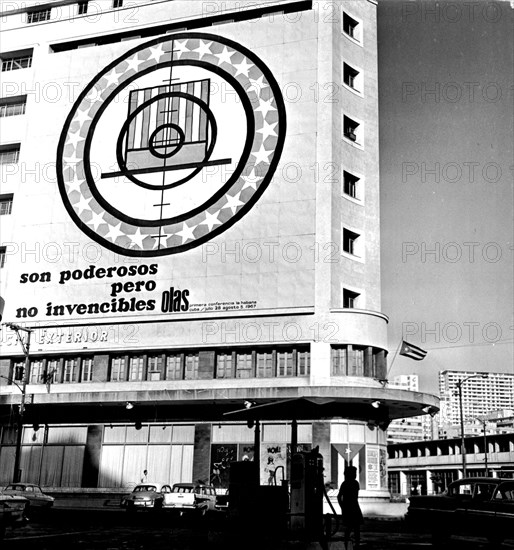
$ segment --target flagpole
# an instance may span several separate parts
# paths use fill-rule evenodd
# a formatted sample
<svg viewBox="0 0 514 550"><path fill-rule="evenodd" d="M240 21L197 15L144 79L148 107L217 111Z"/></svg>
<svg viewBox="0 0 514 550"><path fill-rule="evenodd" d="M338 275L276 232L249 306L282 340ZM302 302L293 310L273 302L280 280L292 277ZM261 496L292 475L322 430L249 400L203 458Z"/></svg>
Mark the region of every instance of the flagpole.
<svg viewBox="0 0 514 550"><path fill-rule="evenodd" d="M386 375L387 380L389 378L389 374L391 370L395 360L402 345L403 341L403 332L401 337L400 342L397 348L394 356L387 372L387 377Z"/></svg>

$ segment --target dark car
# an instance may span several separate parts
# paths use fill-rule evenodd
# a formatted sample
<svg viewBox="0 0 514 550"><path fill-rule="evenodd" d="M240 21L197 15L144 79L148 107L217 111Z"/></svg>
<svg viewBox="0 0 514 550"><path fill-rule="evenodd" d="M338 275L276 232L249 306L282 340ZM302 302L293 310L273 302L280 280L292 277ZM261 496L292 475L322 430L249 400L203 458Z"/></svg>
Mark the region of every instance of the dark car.
<svg viewBox="0 0 514 550"><path fill-rule="evenodd" d="M38 485L30 483L12 483L4 489L3 494L8 495L12 495L21 497L25 497L28 501L26 508L26 513L28 513L29 508L33 511L51 508L54 504L55 498L44 493Z"/></svg>
<svg viewBox="0 0 514 550"><path fill-rule="evenodd" d="M406 517L407 524L418 530L432 532L433 542L437 544L446 541L452 534L466 534L483 537L494 543L501 543L507 536L514 537L514 480L504 480L497 478L464 478L450 484L447 490L442 495L422 496L411 496L409 500L409 506Z"/></svg>

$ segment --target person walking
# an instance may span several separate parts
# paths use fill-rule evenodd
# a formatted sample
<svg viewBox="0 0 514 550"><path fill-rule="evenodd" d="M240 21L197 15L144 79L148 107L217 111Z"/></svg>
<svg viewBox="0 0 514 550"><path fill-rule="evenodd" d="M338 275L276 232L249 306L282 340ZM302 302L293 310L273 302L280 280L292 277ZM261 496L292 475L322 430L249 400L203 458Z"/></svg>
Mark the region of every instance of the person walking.
<svg viewBox="0 0 514 550"><path fill-rule="evenodd" d="M146 483L148 480L148 471L145 469L143 473L143 475L141 479L141 483Z"/></svg>
<svg viewBox="0 0 514 550"><path fill-rule="evenodd" d="M358 501L358 495L360 487L356 479L357 475L357 469L353 466L348 466L345 471L345 481L341 484L337 498L339 504L341 508L344 528L345 528L344 537L345 550L348 550L348 545L350 540L350 536L353 530L355 543L355 548L359 548L360 542L360 526L363 520L362 513Z"/></svg>

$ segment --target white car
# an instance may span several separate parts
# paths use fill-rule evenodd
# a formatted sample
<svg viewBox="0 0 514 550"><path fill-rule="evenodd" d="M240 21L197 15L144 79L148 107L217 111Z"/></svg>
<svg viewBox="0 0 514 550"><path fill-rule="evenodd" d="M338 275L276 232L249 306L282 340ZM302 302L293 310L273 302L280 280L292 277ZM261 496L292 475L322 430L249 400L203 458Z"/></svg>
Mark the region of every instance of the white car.
<svg viewBox="0 0 514 550"><path fill-rule="evenodd" d="M128 511L134 511L138 509L162 509L165 496L166 495L170 494L172 490L170 485L156 482L147 482L136 485L131 493L123 498L121 504Z"/></svg>
<svg viewBox="0 0 514 550"><path fill-rule="evenodd" d="M173 485L172 492L164 496L164 507L175 510L181 514L193 512L199 513L202 515L215 510L216 500L216 491L214 486L197 483L178 483Z"/></svg>

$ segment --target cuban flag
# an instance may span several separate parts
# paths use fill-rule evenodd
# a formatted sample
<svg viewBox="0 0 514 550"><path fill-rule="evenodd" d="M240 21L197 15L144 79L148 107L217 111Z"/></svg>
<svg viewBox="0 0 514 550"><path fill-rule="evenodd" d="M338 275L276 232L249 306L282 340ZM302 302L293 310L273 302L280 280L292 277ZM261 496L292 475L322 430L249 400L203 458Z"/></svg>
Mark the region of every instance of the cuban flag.
<svg viewBox="0 0 514 550"><path fill-rule="evenodd" d="M424 359L427 355L427 351L417 346L411 344L405 341L402 341L402 345L399 354L410 358L419 361Z"/></svg>

